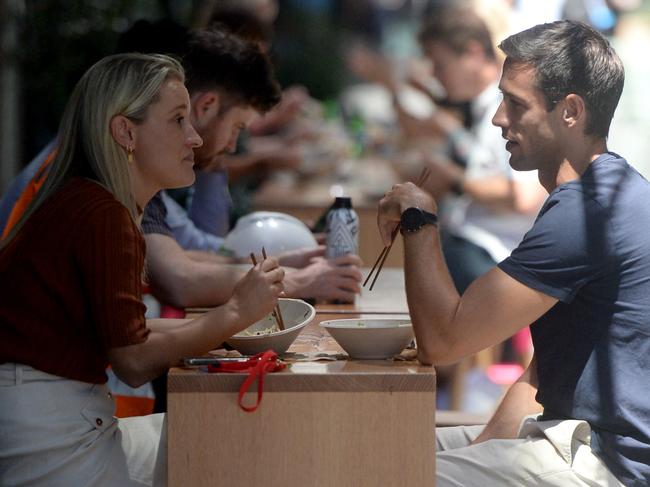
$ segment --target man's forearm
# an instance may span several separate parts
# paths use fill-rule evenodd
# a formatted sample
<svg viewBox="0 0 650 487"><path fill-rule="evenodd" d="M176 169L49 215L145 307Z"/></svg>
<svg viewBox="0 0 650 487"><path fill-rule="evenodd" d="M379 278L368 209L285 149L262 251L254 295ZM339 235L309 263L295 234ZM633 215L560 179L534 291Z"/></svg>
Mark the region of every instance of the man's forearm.
<svg viewBox="0 0 650 487"><path fill-rule="evenodd" d="M490 270L475 280L460 297L450 276L442 253L437 229L428 226L415 233L404 236L406 290L409 309L418 344L418 358L422 363L438 365L450 364L510 337L525 325L533 322L556 303L557 299L525 286L497 267Z"/></svg>
<svg viewBox="0 0 650 487"><path fill-rule="evenodd" d="M418 357L421 362L429 364L439 364L441 353L447 350L449 346L445 343L445 325L453 321L460 299L459 295L448 272L440 246L438 230L432 226L428 226L415 233L404 236L405 259L404 264L407 300L411 317L418 339Z"/></svg>
<svg viewBox="0 0 650 487"><path fill-rule="evenodd" d="M164 303L181 308L197 306L213 306L225 303L230 297L237 281L243 276L244 272L231 266L197 262L193 262L177 269L167 269L161 272L149 272L149 281L154 295Z"/></svg>
<svg viewBox="0 0 650 487"><path fill-rule="evenodd" d="M529 367L524 373L509 389L502 400L494 414L483 431L476 439L473 443L477 443L491 439L505 439L514 438L518 435L519 428L524 417L528 415L542 412L543 408L535 399L537 391L536 362L534 357Z"/></svg>
<svg viewBox="0 0 650 487"><path fill-rule="evenodd" d="M378 225L384 246L391 243L396 225L404 223L404 266L407 298L411 319L417 340L419 361L425 364L441 365L450 364L506 339L527 325L534 322L557 303L559 299L527 286L496 266L479 277L460 296L448 271L442 251L438 230L435 225L422 221L424 226L413 225L406 211L413 208L435 213L437 209L435 202L424 190L411 183L395 184L379 203Z"/></svg>
<svg viewBox="0 0 650 487"><path fill-rule="evenodd" d="M153 294L163 303L182 308L194 306L212 306L221 304L228 300L232 294L235 284L246 273L243 269L218 262L216 256L204 255L214 257L213 261L197 261L192 258L169 236L157 234L149 234L145 236L147 244L147 275Z"/></svg>

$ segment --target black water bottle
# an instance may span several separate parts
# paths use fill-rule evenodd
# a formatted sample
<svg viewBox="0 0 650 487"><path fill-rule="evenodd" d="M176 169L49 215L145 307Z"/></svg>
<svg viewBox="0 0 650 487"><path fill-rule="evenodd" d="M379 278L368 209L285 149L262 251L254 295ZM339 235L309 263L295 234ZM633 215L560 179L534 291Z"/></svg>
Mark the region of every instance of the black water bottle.
<svg viewBox="0 0 650 487"><path fill-rule="evenodd" d="M358 247L359 219L355 211L353 210L350 197L337 197L326 218L326 249L325 256L330 259L349 254L358 254ZM334 301L334 304L345 304L341 301Z"/></svg>
<svg viewBox="0 0 650 487"><path fill-rule="evenodd" d="M351 201L351 197L337 197L330 211L328 212L326 220L326 258L334 258L348 254L358 254L358 243L359 221L358 216L352 207Z"/></svg>

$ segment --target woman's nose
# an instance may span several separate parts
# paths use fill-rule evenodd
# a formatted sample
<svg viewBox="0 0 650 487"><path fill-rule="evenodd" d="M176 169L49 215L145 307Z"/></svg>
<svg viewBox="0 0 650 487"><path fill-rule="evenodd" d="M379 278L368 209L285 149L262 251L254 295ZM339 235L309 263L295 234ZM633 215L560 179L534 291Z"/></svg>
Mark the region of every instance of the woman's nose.
<svg viewBox="0 0 650 487"><path fill-rule="evenodd" d="M193 148L199 147L203 145L203 141L202 139L194 128L191 124L187 124L189 125L189 133L187 138L188 144L189 145Z"/></svg>

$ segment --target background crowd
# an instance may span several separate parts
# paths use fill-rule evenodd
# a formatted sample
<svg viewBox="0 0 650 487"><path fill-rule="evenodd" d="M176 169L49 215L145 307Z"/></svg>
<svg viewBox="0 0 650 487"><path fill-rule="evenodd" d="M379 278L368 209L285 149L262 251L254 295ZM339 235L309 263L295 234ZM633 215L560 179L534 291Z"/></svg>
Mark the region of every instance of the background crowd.
<svg viewBox="0 0 650 487"><path fill-rule="evenodd" d="M542 3L529 0L249 0L234 3L228 0L160 1L115 1L3 0L0 4L0 29L3 33L0 48L0 149L2 153L0 168L0 193L5 191L19 170L31 160L54 136L65 103L77 79L92 62L114 51L120 35L139 19L155 20L168 19L187 27L200 27L206 24L215 6L252 6L273 28L273 41L270 48L279 81L284 86L302 84L313 97L330 110L338 104L343 89L360 82L345 66L345 53L353 40L362 41L398 61L420 54L415 35L423 18L440 5L476 4L487 13L496 35L495 39L535 23L566 17L589 20L609 35L626 65L626 86L611 134L612 147L625 146L631 155L647 154L647 141L643 135L650 123L649 103L643 93L648 67L637 61L650 46L650 6L642 0L557 0ZM650 164L637 157L643 173L650 171ZM353 123L349 130L354 132L358 127Z"/></svg>

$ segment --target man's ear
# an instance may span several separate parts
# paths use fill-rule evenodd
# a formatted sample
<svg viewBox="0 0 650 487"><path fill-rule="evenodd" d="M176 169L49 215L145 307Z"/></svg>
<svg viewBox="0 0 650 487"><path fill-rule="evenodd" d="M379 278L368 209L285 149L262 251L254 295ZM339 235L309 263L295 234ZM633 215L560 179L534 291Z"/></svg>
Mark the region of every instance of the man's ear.
<svg viewBox="0 0 650 487"><path fill-rule="evenodd" d="M123 115L115 115L110 122L110 130L112 136L117 143L125 149L134 148L136 140L134 126L133 122Z"/></svg>
<svg viewBox="0 0 650 487"><path fill-rule="evenodd" d="M193 117L193 123L201 127L206 121L211 119L219 113L220 103L220 95L215 91L201 91L192 95L191 100L191 109Z"/></svg>
<svg viewBox="0 0 650 487"><path fill-rule="evenodd" d="M576 94L569 94L564 98L563 103L564 104L562 116L563 121L570 127L574 126L577 124L586 124L586 115L585 104L583 98Z"/></svg>

